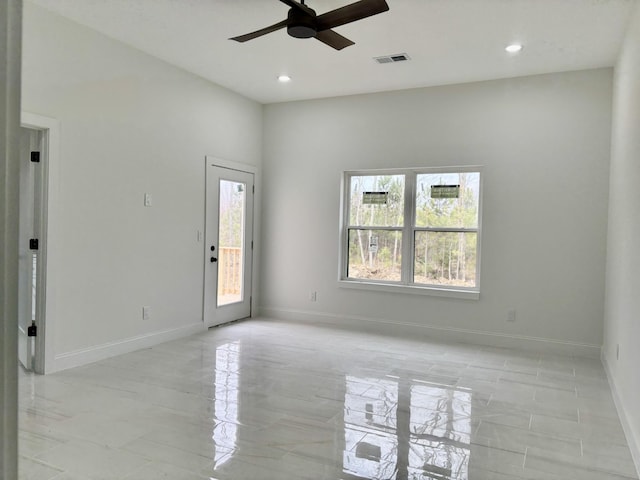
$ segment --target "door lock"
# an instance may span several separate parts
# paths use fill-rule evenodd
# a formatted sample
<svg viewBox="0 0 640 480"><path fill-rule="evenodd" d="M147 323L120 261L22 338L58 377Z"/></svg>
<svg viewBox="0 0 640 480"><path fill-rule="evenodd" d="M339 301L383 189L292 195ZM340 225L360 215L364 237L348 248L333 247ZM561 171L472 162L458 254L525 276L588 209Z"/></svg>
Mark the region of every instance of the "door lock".
<svg viewBox="0 0 640 480"><path fill-rule="evenodd" d="M214 263L217 262L217 258L215 257L211 257L210 260L210 262Z"/></svg>

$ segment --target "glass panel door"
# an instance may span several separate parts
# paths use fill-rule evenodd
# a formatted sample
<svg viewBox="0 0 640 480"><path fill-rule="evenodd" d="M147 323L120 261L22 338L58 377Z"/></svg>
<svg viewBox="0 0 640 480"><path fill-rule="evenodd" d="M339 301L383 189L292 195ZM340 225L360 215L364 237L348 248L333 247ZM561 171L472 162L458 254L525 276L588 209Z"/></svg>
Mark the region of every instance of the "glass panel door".
<svg viewBox="0 0 640 480"><path fill-rule="evenodd" d="M252 255L253 196L254 174L249 172L218 166L208 160L207 165L205 226L205 269L204 320L206 325L213 326L251 316Z"/></svg>

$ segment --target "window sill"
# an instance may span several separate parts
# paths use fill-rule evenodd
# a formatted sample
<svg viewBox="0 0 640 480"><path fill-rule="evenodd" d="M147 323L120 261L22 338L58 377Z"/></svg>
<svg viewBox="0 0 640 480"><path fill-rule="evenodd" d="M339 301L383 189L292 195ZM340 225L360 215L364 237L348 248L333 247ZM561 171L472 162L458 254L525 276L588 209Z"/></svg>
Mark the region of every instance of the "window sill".
<svg viewBox="0 0 640 480"><path fill-rule="evenodd" d="M405 285L371 282L356 280L338 280L338 288L346 288L362 290L390 292L392 293L415 294L420 295L444 297L471 300L479 300L480 295L480 291L440 288L436 287L424 286Z"/></svg>

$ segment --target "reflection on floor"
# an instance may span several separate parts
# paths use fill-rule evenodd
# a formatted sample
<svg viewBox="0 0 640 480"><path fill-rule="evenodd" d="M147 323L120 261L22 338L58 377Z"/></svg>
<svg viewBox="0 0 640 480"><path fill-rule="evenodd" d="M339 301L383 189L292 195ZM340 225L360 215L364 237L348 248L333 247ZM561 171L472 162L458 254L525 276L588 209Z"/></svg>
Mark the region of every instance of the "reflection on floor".
<svg viewBox="0 0 640 480"><path fill-rule="evenodd" d="M207 333L45 377L22 374L20 389L20 479L92 480L147 479L370 479L473 480L540 479L620 480L638 479L599 360L533 354L486 347L387 338L380 336L254 319L211 330Z"/></svg>

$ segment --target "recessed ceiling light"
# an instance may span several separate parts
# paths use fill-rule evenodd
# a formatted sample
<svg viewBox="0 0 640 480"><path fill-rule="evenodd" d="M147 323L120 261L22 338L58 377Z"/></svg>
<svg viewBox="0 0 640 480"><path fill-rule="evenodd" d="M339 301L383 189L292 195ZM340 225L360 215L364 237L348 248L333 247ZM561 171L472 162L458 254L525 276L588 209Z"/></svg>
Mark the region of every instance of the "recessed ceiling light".
<svg viewBox="0 0 640 480"><path fill-rule="evenodd" d="M519 44L511 44L506 47L505 50L510 53L516 53L520 52L523 48L523 46Z"/></svg>
<svg viewBox="0 0 640 480"><path fill-rule="evenodd" d="M278 76L278 81L282 83L285 83L291 81L291 77L287 75L282 75Z"/></svg>

